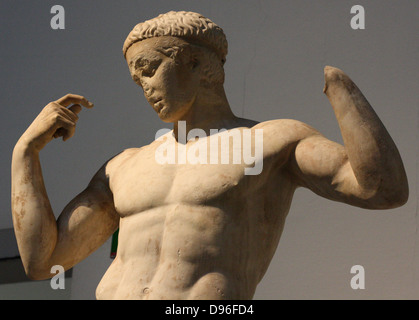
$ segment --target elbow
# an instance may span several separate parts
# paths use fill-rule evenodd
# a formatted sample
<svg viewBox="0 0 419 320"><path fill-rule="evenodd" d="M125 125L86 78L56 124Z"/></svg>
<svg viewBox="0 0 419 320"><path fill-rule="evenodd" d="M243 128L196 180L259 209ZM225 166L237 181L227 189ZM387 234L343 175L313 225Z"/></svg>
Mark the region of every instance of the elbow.
<svg viewBox="0 0 419 320"><path fill-rule="evenodd" d="M385 199L388 203L388 209L397 208L402 206L406 204L409 198L409 186L406 171L401 163L398 170L396 166L392 172L394 173L389 175L384 181L382 179L381 185L379 189L383 194Z"/></svg>
<svg viewBox="0 0 419 320"><path fill-rule="evenodd" d="M26 272L26 276L31 280L45 280L46 278L41 276L40 274L32 272Z"/></svg>
<svg viewBox="0 0 419 320"><path fill-rule="evenodd" d="M394 208L400 207L406 204L408 200L409 196L409 190L408 181L406 175L404 174L401 179L394 180L392 184L389 184L385 190L386 198L389 204L389 209Z"/></svg>
<svg viewBox="0 0 419 320"><path fill-rule="evenodd" d="M27 277L31 280L44 280L50 278L50 276L46 276L44 273L31 271L25 271Z"/></svg>
<svg viewBox="0 0 419 320"><path fill-rule="evenodd" d="M376 194L370 199L373 205L373 209L391 209L398 208L406 204L408 200L409 196L409 190L407 182L405 184L401 184L390 186L384 189L378 190Z"/></svg>
<svg viewBox="0 0 419 320"><path fill-rule="evenodd" d="M388 208L395 208L400 207L406 204L408 200L409 196L409 191L407 185L406 188L399 190L392 195L389 202L390 203L390 207Z"/></svg>
<svg viewBox="0 0 419 320"><path fill-rule="evenodd" d="M380 202L377 209L392 209L402 207L407 202L408 198L408 194L403 194L399 195L394 195L390 197L385 197L385 199Z"/></svg>
<svg viewBox="0 0 419 320"><path fill-rule="evenodd" d="M358 199L360 200L359 205L366 209L379 210L392 209L400 207L406 204L408 200L409 196L409 188L406 176L390 181L390 179L382 180L375 187L371 188L359 188Z"/></svg>
<svg viewBox="0 0 419 320"><path fill-rule="evenodd" d="M25 265L24 263L24 268L26 276L31 280L43 280L51 278L54 275L44 268L42 268L35 266L27 264Z"/></svg>

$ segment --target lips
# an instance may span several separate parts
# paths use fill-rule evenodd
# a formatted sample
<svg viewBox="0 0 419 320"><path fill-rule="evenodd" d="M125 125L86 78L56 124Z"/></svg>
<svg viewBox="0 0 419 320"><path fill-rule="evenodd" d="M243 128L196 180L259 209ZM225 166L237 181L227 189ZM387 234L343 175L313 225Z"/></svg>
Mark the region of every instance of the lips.
<svg viewBox="0 0 419 320"><path fill-rule="evenodd" d="M163 100L160 98L156 99L151 99L151 102L154 104L156 104L160 102L161 101Z"/></svg>
<svg viewBox="0 0 419 320"><path fill-rule="evenodd" d="M161 98L150 98L149 100L155 110L158 112L163 108L163 104L162 100L164 99Z"/></svg>

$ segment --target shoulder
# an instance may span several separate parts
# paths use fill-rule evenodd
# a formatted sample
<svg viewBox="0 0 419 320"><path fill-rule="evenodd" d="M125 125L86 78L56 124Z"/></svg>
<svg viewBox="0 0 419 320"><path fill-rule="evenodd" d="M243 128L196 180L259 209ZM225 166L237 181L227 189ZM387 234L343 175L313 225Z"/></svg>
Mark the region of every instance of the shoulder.
<svg viewBox="0 0 419 320"><path fill-rule="evenodd" d="M137 161L139 157L144 158L148 158L155 153L156 148L160 145L166 140L172 138L172 130L166 129L162 129L160 134L155 140L148 144L141 147L135 148L128 148L122 151L111 158L103 165L107 174L111 174L116 172L121 166L128 165L133 162Z"/></svg>
<svg viewBox="0 0 419 320"><path fill-rule="evenodd" d="M123 164L132 159L139 153L142 148L128 148L113 156L103 164L94 177L94 179L96 178L107 179L117 171Z"/></svg>
<svg viewBox="0 0 419 320"><path fill-rule="evenodd" d="M264 139L268 139L281 140L283 144L284 142L293 143L298 142L306 138L311 136L320 135L320 132L315 129L309 125L303 122L297 120L291 119L276 119L259 123L251 129L259 129L263 130L263 135Z"/></svg>
<svg viewBox="0 0 419 320"><path fill-rule="evenodd" d="M252 130L262 130L263 142L263 156L266 163L270 160L277 165L281 166L286 164L300 142L310 137L321 136L319 132L307 124L293 119L276 119L259 123L252 127Z"/></svg>

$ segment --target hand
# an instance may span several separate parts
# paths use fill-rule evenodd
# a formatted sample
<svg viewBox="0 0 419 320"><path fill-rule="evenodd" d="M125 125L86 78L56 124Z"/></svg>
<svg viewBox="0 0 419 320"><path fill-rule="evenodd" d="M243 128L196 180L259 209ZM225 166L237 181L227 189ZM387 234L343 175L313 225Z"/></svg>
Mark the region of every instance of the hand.
<svg viewBox="0 0 419 320"><path fill-rule="evenodd" d="M46 106L44 108L25 132L21 138L28 146L33 148L37 151L39 151L54 138L62 137L64 142L74 135L76 123L79 118L77 114L81 111L82 106L89 108L94 107L92 103L82 96L73 94L67 94L67 95L57 100L50 103Z"/></svg>

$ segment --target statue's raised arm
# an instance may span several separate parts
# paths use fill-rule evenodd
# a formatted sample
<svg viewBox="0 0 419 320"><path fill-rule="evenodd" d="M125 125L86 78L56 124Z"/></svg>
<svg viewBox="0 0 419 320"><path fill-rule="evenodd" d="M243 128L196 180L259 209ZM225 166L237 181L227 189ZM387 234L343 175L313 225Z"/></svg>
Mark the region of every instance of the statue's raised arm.
<svg viewBox="0 0 419 320"><path fill-rule="evenodd" d="M102 244L117 227L118 218L115 213L110 192L107 185L104 169L99 170L86 189L73 200L62 212L57 223L45 188L39 157L39 153L51 140L62 136L65 141L73 136L81 107L91 108L93 104L80 95L69 94L47 105L23 134L14 148L12 160L12 211L14 228L19 250L26 273L31 279L42 279L54 276L50 272L53 265L61 265L66 269L70 268Z"/></svg>
<svg viewBox="0 0 419 320"><path fill-rule="evenodd" d="M381 121L355 83L340 69L327 66L324 71L325 77L325 84L324 91L334 109L344 142L344 146L330 141L315 130L306 130L302 135L296 147L291 168L300 185L308 187L318 194L330 199L369 209L385 209L397 207L402 205L408 200L408 183L402 160L395 144Z"/></svg>

